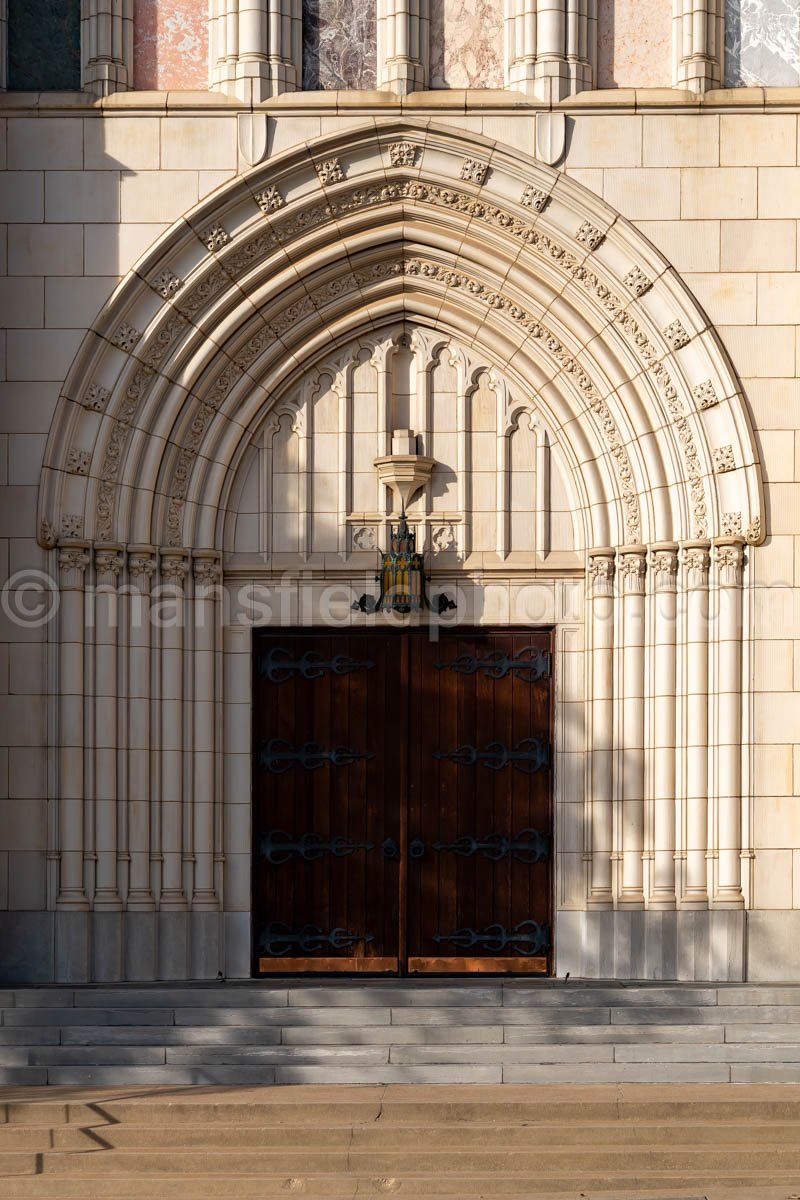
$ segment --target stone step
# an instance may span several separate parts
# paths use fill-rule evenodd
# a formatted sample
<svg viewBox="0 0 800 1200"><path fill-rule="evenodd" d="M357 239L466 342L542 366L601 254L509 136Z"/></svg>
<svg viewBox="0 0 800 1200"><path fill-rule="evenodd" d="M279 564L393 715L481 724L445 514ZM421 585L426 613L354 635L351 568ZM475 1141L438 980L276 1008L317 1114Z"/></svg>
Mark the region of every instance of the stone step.
<svg viewBox="0 0 800 1200"><path fill-rule="evenodd" d="M420 1175L353 1177L316 1175L246 1176L209 1177L198 1174L177 1178L157 1177L93 1177L90 1194L83 1179L66 1177L18 1176L4 1182L4 1200L195 1200L208 1195L217 1200L276 1200L292 1193L324 1198L398 1195L409 1200L435 1196L468 1197L472 1200L489 1200L498 1195L507 1200L531 1200L531 1176L527 1175L425 1177ZM675 1173L586 1177L577 1186L573 1178L537 1180L535 1200L707 1200L785 1200L796 1195L796 1174L773 1172L765 1179L754 1174L728 1173L706 1176L701 1195L695 1181Z"/></svg>
<svg viewBox="0 0 800 1200"><path fill-rule="evenodd" d="M45 1175L97 1177L104 1175L184 1175L191 1172L208 1175L292 1174L301 1162L303 1173L374 1174L402 1175L408 1171L432 1175L529 1173L529 1178L566 1177L578 1181L585 1175L636 1173L682 1172L687 1178L705 1179L709 1174L731 1172L733 1155L730 1147L685 1146L675 1143L668 1147L623 1146L618 1148L553 1146L540 1142L526 1150L493 1145L487 1149L428 1150L394 1152L386 1147L376 1150L353 1148L338 1150L298 1149L293 1147L221 1150L199 1147L188 1150L141 1148L77 1153L46 1151L37 1157L24 1152L3 1154L0 1158L0 1172L5 1165L8 1174L30 1173L21 1163L36 1158L36 1170ZM737 1166L765 1179L772 1173L800 1172L800 1145L747 1149L746 1157L737 1158ZM7 1169L16 1157L21 1161L19 1169Z"/></svg>
<svg viewBox="0 0 800 1200"><path fill-rule="evenodd" d="M57 1126L48 1131L50 1148L58 1150L95 1150L100 1145L112 1149L171 1149L178 1151L218 1149L275 1149L296 1151L365 1149L399 1151L472 1149L476 1144L491 1144L494 1149L527 1149L545 1142L549 1148L602 1145L613 1146L659 1147L676 1145L727 1147L728 1153L745 1154L749 1148L762 1149L768 1146L797 1148L800 1143L800 1123L742 1121L700 1124L693 1122L611 1122L522 1125L471 1124L461 1127L453 1125L405 1125L374 1123L368 1126L338 1125L268 1125L212 1124L199 1127L182 1124L137 1125L130 1123L92 1127ZM42 1148L42 1134L38 1128L0 1127L0 1150Z"/></svg>

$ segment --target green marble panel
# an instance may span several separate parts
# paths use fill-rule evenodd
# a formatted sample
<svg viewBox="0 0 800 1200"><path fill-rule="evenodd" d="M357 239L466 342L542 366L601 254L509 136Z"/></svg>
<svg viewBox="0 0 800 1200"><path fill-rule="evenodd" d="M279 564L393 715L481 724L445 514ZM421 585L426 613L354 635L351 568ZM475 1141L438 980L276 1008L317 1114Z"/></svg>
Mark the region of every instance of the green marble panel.
<svg viewBox="0 0 800 1200"><path fill-rule="evenodd" d="M45 91L80 90L81 82L80 43L80 0L8 0L8 85L10 90L41 90Z"/></svg>

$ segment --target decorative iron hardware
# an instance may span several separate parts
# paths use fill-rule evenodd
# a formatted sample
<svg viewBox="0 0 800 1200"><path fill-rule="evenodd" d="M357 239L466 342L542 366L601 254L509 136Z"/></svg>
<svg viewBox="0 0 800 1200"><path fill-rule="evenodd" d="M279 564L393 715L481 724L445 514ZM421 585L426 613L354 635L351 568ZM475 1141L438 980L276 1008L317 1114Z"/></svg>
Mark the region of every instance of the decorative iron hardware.
<svg viewBox="0 0 800 1200"><path fill-rule="evenodd" d="M425 842L419 838L415 838L409 843L408 850L410 858L416 860L423 858L426 850Z"/></svg>
<svg viewBox="0 0 800 1200"><path fill-rule="evenodd" d="M292 834L282 830L273 829L268 832L261 844L261 854L271 865L281 865L296 856L306 861L315 861L327 853L335 857L349 856L360 850L370 851L374 849L374 842L357 843L348 838L341 836L326 839L321 835L313 832L304 834L295 839Z"/></svg>
<svg viewBox="0 0 800 1200"><path fill-rule="evenodd" d="M308 742L298 748L294 748L288 743L279 739L271 739L266 745L261 747L258 759L259 765L274 774L282 774L296 766L306 770L316 770L328 763L335 767L347 766L357 761L372 759L375 755L371 752L360 752L344 746L339 746L327 751L314 742Z"/></svg>
<svg viewBox="0 0 800 1200"><path fill-rule="evenodd" d="M395 840L391 838L386 838L381 847L384 858L388 860L397 860L401 857L399 847Z"/></svg>
<svg viewBox="0 0 800 1200"><path fill-rule="evenodd" d="M336 950L348 949L360 942L367 944L374 940L374 934L360 934L338 927L325 934L318 926L306 925L300 930L291 930L288 926L273 922L267 926L259 947L271 956L280 957L286 955L294 949L303 954L315 954L327 947Z"/></svg>
<svg viewBox="0 0 800 1200"><path fill-rule="evenodd" d="M262 654L259 663L259 675L273 683L282 683L290 679L296 673L308 680L314 680L324 676L326 670L339 677L360 669L371 670L375 664L370 660L359 661L347 656L339 654L327 659L316 651L307 651L299 658L295 657L290 647L276 646Z"/></svg>
<svg viewBox="0 0 800 1200"><path fill-rule="evenodd" d="M535 738L522 739L512 750L499 742L489 743L483 750L467 745L462 746L451 752L436 751L433 755L436 759L451 761L460 765L473 766L480 764L492 770L499 771L510 765L521 772L530 775L549 766L550 760L550 745Z"/></svg>
<svg viewBox="0 0 800 1200"><path fill-rule="evenodd" d="M439 851L450 851L463 857L472 857L478 853L493 862L499 862L510 854L514 859L527 865L532 865L546 860L549 856L548 839L535 829L524 829L513 838L498 833L485 835L482 839L463 836L450 843L433 842L433 849Z"/></svg>
<svg viewBox="0 0 800 1200"><path fill-rule="evenodd" d="M549 926L541 925L534 921L529 920L518 923L510 933L501 924L494 924L481 931L465 928L450 934L434 934L433 939L436 943L451 942L454 946L464 949L472 949L478 946L490 953L499 953L511 947L515 953L528 957L542 954L549 948L550 940Z"/></svg>
<svg viewBox="0 0 800 1200"><path fill-rule="evenodd" d="M483 658L472 657L464 654L448 662L438 661L434 665L438 670L449 669L460 674L471 675L480 672L493 679L501 679L513 674L528 684L551 677L552 657L549 651L544 651L532 645L520 650L511 658L499 652L492 653Z"/></svg>

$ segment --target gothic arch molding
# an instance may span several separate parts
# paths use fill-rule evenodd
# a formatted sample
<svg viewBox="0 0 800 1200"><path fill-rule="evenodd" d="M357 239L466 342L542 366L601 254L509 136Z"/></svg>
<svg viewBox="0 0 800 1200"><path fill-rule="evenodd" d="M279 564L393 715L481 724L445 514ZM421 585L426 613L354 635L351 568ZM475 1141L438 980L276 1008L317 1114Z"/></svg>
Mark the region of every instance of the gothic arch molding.
<svg viewBox="0 0 800 1200"><path fill-rule="evenodd" d="M219 190L165 234L121 284L90 330L70 371L48 444L40 500L40 537L45 546L68 534L91 540L219 547L221 525L217 518L240 441L256 426L290 379L322 350L362 330L410 315L502 357L565 434L585 475L596 474L585 515L587 547L737 535L755 544L764 537L759 466L744 400L736 375L712 327L677 275L639 232L581 186L525 156L472 134L403 120L336 135L288 152Z"/></svg>

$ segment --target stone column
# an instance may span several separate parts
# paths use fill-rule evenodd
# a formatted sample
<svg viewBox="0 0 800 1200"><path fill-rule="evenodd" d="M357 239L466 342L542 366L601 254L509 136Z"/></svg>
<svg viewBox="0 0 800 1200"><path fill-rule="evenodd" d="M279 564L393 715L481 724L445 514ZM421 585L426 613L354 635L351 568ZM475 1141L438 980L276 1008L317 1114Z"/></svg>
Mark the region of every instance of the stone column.
<svg viewBox="0 0 800 1200"><path fill-rule="evenodd" d="M214 877L214 828L216 785L217 713L216 692L217 632L217 604L220 580L219 556L214 551L196 551L193 556L194 592L194 640L193 655L194 687L192 711L194 775L192 805L195 865L192 909L217 910L219 906Z"/></svg>
<svg viewBox="0 0 800 1200"><path fill-rule="evenodd" d="M681 908L704 909L708 906L707 862L708 838L708 681L708 591L710 558L708 541L687 543L683 551L686 593L686 671L684 741L686 757L686 787L685 838L686 870L684 894L681 899Z"/></svg>
<svg viewBox="0 0 800 1200"><path fill-rule="evenodd" d="M130 90L133 86L133 14L134 0L83 0L81 28L82 87L98 96L106 96L118 91Z"/></svg>
<svg viewBox="0 0 800 1200"><path fill-rule="evenodd" d="M588 589L591 643L589 662L590 679L589 688L591 727L587 791L590 808L591 850L588 907L595 909L607 909L613 906L612 874L613 824L613 690L614 624L614 550L606 548L590 551L588 566Z"/></svg>
<svg viewBox="0 0 800 1200"><path fill-rule="evenodd" d="M89 906L84 883L84 759L85 690L84 667L85 612L84 579L89 560L88 543L72 541L61 544L58 554L60 583L59 642L59 838L60 866L57 905L59 909L86 910Z"/></svg>
<svg viewBox="0 0 800 1200"><path fill-rule="evenodd" d="M650 559L650 577L652 582L654 629L652 684L653 724L652 746L653 826L653 875L648 905L649 909L670 910L676 907L675 873L676 771L676 646L678 554L675 544L658 544L653 546Z"/></svg>
<svg viewBox="0 0 800 1200"><path fill-rule="evenodd" d="M95 582L95 678L94 701L95 787L95 848L97 856L97 867L94 906L95 911L118 911L122 908L117 878L118 832L117 826L118 786L117 762L118 680L117 655L119 608L117 586L119 574L124 564L121 546L116 544L96 544L94 548Z"/></svg>
<svg viewBox="0 0 800 1200"><path fill-rule="evenodd" d="M388 89L400 95L427 88L429 76L429 0L378 0L377 21L378 44L377 86L382 89Z"/></svg>
<svg viewBox="0 0 800 1200"><path fill-rule="evenodd" d="M130 584L128 599L128 812L130 871L127 910L150 912L155 906L152 892L151 871L151 727L152 695L150 588L156 565L154 546L135 545L128 548L128 572Z"/></svg>
<svg viewBox="0 0 800 1200"><path fill-rule="evenodd" d="M715 908L739 909L744 907L741 871L742 832L741 827L742 775L742 596L744 550L740 542L726 540L715 543L714 556L717 590L716 638L717 642L717 731L718 876L716 889L712 899Z"/></svg>
<svg viewBox="0 0 800 1200"><path fill-rule="evenodd" d="M247 102L258 103L282 92L299 90L302 82L302 0L211 0L209 21L211 78L211 87L228 92Z"/></svg>
<svg viewBox="0 0 800 1200"><path fill-rule="evenodd" d="M183 805L184 773L183 769L184 667L185 602L184 583L189 567L187 551L181 549L161 551L160 622L161 626L160 677L161 712L160 716L161 742L161 848L163 856L162 886L160 900L160 910L184 911L187 907L183 878Z"/></svg>
<svg viewBox="0 0 800 1200"><path fill-rule="evenodd" d="M644 635L646 552L643 545L621 549L618 562L622 599L622 698L621 827L622 875L617 907L638 909L644 907L643 872L644 830Z"/></svg>
<svg viewBox="0 0 800 1200"><path fill-rule="evenodd" d="M507 86L523 91L534 93L536 74L537 35L537 0L506 0L505 33L505 74Z"/></svg>
<svg viewBox="0 0 800 1200"><path fill-rule="evenodd" d="M676 0L673 9L673 37L674 57L673 74L675 86L699 93L723 86L724 34L725 0Z"/></svg>
<svg viewBox="0 0 800 1200"><path fill-rule="evenodd" d="M596 0L506 0L505 21L505 73L507 84L549 102L556 101L594 85L594 64L596 60Z"/></svg>
<svg viewBox="0 0 800 1200"><path fill-rule="evenodd" d="M566 55L569 78L569 95L594 87L594 69L596 61L596 43L597 35L596 0L567 0Z"/></svg>

